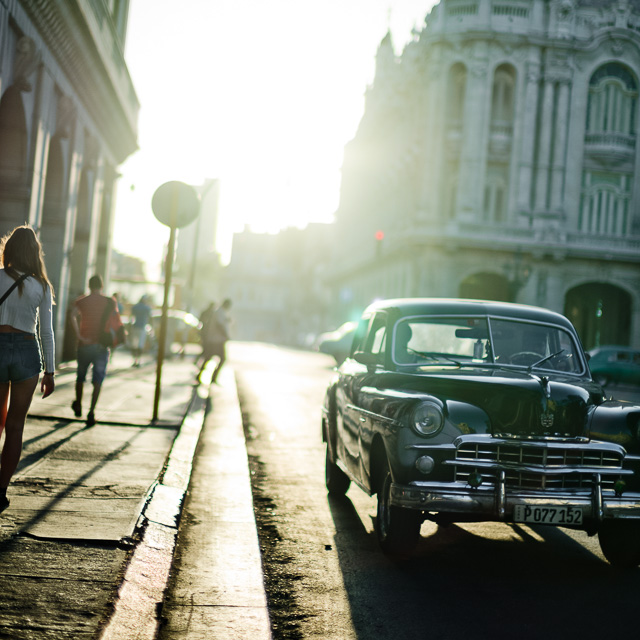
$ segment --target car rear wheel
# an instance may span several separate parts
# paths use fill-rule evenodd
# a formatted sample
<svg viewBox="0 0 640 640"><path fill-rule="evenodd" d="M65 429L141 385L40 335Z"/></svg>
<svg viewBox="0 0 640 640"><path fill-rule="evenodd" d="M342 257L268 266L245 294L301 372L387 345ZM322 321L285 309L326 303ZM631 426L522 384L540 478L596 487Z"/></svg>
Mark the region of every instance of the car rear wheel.
<svg viewBox="0 0 640 640"><path fill-rule="evenodd" d="M623 568L632 568L637 567L640 563L640 524L635 521L606 521L600 527L598 533L599 540L602 551L605 557L611 565Z"/></svg>
<svg viewBox="0 0 640 640"><path fill-rule="evenodd" d="M328 442L326 448L325 471L325 483L329 494L335 496L344 496L346 493L350 485L350 479L331 459L329 448L329 444Z"/></svg>
<svg viewBox="0 0 640 640"><path fill-rule="evenodd" d="M392 482L391 473L386 462L381 474L381 480L377 496L377 508L376 531L379 543L384 553L398 556L407 555L414 549L419 540L422 518L419 512L391 505L390 500L390 491Z"/></svg>

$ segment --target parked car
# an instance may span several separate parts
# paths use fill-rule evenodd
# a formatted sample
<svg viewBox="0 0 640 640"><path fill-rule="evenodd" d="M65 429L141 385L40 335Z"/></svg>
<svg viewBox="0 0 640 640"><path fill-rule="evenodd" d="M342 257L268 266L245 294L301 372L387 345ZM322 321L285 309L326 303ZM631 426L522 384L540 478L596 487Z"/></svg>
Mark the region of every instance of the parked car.
<svg viewBox="0 0 640 640"><path fill-rule="evenodd" d="M384 553L406 555L418 542L421 523L427 519L438 523L492 521L568 527L597 535L604 555L612 565L635 566L640 562L640 406L607 399L601 386L593 381L575 329L564 316L541 308L497 302L433 299L406 299L377 302L366 309L358 326L351 356L338 368L325 396L321 432L326 445L326 485L330 495L345 495L352 481L370 495L377 494L376 534Z"/></svg>
<svg viewBox="0 0 640 640"><path fill-rule="evenodd" d="M333 356L339 366L346 358L350 352L353 339L358 323L356 322L346 322L336 330L320 334L317 340L318 350L323 353Z"/></svg>
<svg viewBox="0 0 640 640"><path fill-rule="evenodd" d="M622 346L602 346L589 351L589 365L593 378L600 384L605 386L611 383L622 383L636 385L640 385L640 350L636 350Z"/></svg>

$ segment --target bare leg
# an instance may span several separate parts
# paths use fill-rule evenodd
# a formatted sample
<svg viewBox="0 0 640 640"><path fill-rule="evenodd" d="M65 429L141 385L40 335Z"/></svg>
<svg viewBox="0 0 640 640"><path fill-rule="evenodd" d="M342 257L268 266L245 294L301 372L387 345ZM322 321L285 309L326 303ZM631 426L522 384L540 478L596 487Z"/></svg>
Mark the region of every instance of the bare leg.
<svg viewBox="0 0 640 640"><path fill-rule="evenodd" d="M84 383L80 382L76 382L75 386L76 400L81 406L83 391L83 389Z"/></svg>
<svg viewBox="0 0 640 640"><path fill-rule="evenodd" d="M23 432L27 414L37 385L39 376L35 376L29 380L11 383L10 401L5 426L5 441L0 460L0 489L6 489L17 467L21 455Z"/></svg>
<svg viewBox="0 0 640 640"><path fill-rule="evenodd" d="M10 388L10 383L0 383L0 435L1 435L5 425L7 415L8 403Z"/></svg>
<svg viewBox="0 0 640 640"><path fill-rule="evenodd" d="M93 382L93 389L90 408L88 412L93 413L97 404L101 389L101 383L97 383Z"/></svg>

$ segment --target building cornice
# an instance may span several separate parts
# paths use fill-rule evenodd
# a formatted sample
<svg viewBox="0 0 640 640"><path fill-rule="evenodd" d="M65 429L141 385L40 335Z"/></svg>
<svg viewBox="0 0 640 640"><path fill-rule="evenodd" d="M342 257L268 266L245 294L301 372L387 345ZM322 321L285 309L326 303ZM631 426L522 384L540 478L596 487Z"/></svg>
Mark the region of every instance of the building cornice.
<svg viewBox="0 0 640 640"><path fill-rule="evenodd" d="M90 12L94 11L85 0L29 0L19 2L47 47L62 69L84 107L90 114L105 142L110 148L117 163L122 162L137 149L137 122L139 103L118 42L113 34L104 35L97 31L99 26ZM112 49L110 57L106 55L106 48Z"/></svg>

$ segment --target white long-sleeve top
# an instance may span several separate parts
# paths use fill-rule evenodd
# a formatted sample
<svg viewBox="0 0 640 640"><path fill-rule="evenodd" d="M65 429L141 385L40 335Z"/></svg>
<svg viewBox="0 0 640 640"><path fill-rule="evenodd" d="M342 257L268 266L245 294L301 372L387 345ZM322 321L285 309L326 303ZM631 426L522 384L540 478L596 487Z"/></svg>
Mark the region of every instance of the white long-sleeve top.
<svg viewBox="0 0 640 640"><path fill-rule="evenodd" d="M12 291L0 307L0 325L8 325L14 328L35 335L39 318L40 339L45 365L45 371L51 372L55 371L55 346L52 319L52 298L50 286L44 287L35 277L28 277L23 281L24 288L21 296L18 287ZM15 281L6 273L4 269L0 269L0 297L4 294Z"/></svg>

